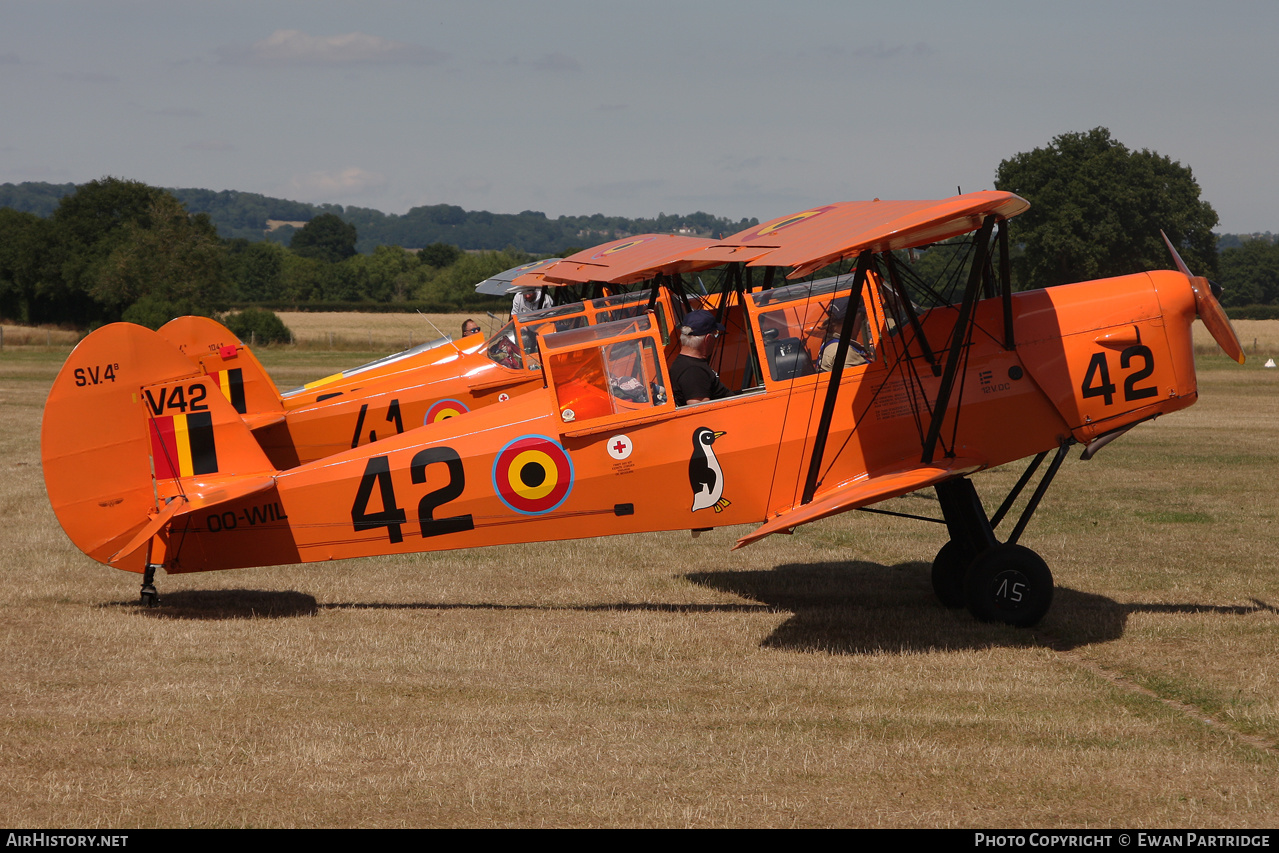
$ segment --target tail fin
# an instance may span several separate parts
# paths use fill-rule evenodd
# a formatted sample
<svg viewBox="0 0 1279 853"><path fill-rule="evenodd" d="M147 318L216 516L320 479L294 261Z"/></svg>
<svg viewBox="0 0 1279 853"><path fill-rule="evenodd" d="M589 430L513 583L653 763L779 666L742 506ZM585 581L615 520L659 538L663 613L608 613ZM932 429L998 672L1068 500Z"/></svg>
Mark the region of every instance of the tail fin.
<svg viewBox="0 0 1279 853"><path fill-rule="evenodd" d="M284 420L284 409L278 389L249 347L241 342L236 335L217 321L200 316L183 316L170 321L159 329L159 334L173 344L215 381L224 396L243 417L251 429L258 429Z"/></svg>
<svg viewBox="0 0 1279 853"><path fill-rule="evenodd" d="M77 346L57 376L45 406L41 432L41 453L47 491L56 516L69 537L85 554L102 563L137 572L144 570L147 543L181 507L214 501L271 487L274 470L234 407L221 395L219 385L160 335L142 327L119 322L94 331Z"/></svg>

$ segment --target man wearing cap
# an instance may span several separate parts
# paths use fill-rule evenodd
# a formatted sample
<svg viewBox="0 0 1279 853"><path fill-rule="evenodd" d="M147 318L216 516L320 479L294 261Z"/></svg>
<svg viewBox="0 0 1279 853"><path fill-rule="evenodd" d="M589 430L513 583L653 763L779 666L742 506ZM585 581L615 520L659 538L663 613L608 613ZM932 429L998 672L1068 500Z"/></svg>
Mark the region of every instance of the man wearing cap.
<svg viewBox="0 0 1279 853"><path fill-rule="evenodd" d="M685 316L680 329L680 351L671 364L671 377L676 405L680 406L690 403L723 398L732 394L709 365L709 358L719 334L725 330L725 326L717 321L712 313L705 310L694 310Z"/></svg>

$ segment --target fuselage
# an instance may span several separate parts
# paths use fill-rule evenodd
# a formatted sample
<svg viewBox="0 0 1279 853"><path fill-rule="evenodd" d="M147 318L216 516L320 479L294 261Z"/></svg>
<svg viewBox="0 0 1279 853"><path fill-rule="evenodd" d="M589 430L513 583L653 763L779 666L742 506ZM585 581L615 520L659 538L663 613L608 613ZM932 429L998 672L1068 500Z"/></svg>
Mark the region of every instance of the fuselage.
<svg viewBox="0 0 1279 853"><path fill-rule="evenodd" d="M764 522L800 506L830 375L819 371L820 351L832 334L832 305L850 297L851 276L816 291L801 284L748 294L717 355L720 372L744 390L729 398L676 408L670 389L661 324L649 314L543 337L538 375L523 394L415 429L423 415L387 390L364 396L366 424L387 422L381 399L399 399L405 430L364 447L346 430L337 453L275 474L273 488L182 515L156 545L154 557L172 573L641 532ZM1196 306L1186 275L1161 271L1016 294L1012 300L1014 340L1006 340L1003 307L997 298L977 302L972 335L960 345L962 366L941 423L936 456L974 460L973 469L999 465L1074 441L1087 442L1145 419L1188 406L1197 397L1190 329ZM893 306L893 293L873 276L859 296L866 319L856 334L871 358L844 371L819 466L815 498L918 464L941 384L914 329ZM705 429L715 435L716 500L698 499L694 438ZM959 311L943 305L920 316L920 326L933 354L945 350ZM626 378L645 388L642 399L617 393ZM887 487L866 503L894 496ZM355 423L359 408L340 415Z"/></svg>

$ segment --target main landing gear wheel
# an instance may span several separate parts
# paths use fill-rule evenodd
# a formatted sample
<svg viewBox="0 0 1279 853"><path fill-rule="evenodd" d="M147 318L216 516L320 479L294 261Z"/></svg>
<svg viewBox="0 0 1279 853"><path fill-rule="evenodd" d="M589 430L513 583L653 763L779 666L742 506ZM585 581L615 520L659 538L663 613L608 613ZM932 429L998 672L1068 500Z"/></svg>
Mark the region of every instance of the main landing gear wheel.
<svg viewBox="0 0 1279 853"><path fill-rule="evenodd" d="M931 575L933 590L943 606L953 609L963 607L966 603L964 582L971 559L956 540L949 540L938 552L932 564Z"/></svg>
<svg viewBox="0 0 1279 853"><path fill-rule="evenodd" d="M1052 575L1047 565L1039 555L1027 548L1013 544L999 544L979 554L968 567L964 587L968 607L973 616L982 621L996 621L1019 627L1028 627L1037 623L1046 613L1051 603L1053 590Z"/></svg>

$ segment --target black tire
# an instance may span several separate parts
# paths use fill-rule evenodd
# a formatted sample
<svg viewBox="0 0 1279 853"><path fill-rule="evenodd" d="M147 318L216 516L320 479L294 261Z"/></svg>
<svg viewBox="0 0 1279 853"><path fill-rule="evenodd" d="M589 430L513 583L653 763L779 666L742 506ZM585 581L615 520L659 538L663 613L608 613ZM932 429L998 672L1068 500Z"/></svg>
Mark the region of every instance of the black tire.
<svg viewBox="0 0 1279 853"><path fill-rule="evenodd" d="M953 609L965 606L966 599L964 582L971 559L956 541L951 540L941 547L932 564L931 577L933 589L938 599L945 607Z"/></svg>
<svg viewBox="0 0 1279 853"><path fill-rule="evenodd" d="M972 615L981 621L1001 622L1018 627L1029 627L1040 621L1051 605L1053 590L1052 573L1039 555L1020 545L999 544L979 554L969 566L964 585L967 604Z"/></svg>

